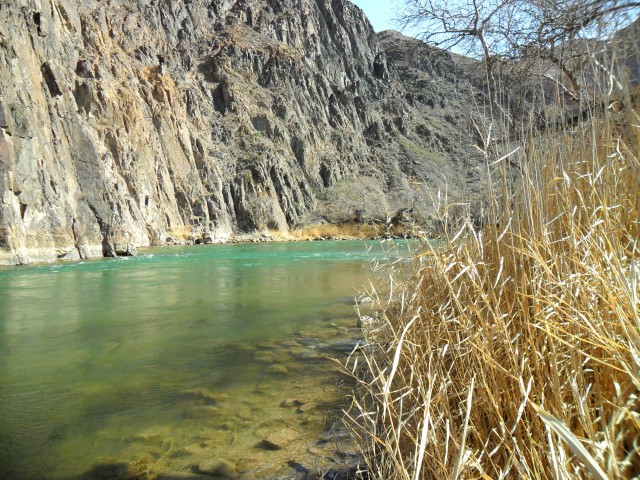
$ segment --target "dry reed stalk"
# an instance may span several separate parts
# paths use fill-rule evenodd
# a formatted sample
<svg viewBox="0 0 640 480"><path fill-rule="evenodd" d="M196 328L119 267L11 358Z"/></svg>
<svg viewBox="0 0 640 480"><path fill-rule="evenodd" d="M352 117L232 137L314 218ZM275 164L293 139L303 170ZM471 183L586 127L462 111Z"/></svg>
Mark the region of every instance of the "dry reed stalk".
<svg viewBox="0 0 640 480"><path fill-rule="evenodd" d="M469 222L452 236L457 239L438 251L424 244L428 254L416 254L414 275L378 306L384 322L369 335L370 344L354 353L347 366L358 385L346 420L361 447L371 479L474 478L631 478L640 474L640 330L638 268L640 230L640 122L637 113L629 107L625 112L608 113L573 126L536 136L528 134L508 159L486 149L488 163L505 178L503 166L507 159L522 166L522 175L513 195L506 180L497 187L490 206L494 221L477 232Z"/></svg>
<svg viewBox="0 0 640 480"><path fill-rule="evenodd" d="M336 238L341 239L345 238L364 239L376 238L382 235L394 233L385 232L383 228L375 225L367 224L344 223L339 225L333 224L318 224L300 228L290 231L290 236L296 239L302 240Z"/></svg>

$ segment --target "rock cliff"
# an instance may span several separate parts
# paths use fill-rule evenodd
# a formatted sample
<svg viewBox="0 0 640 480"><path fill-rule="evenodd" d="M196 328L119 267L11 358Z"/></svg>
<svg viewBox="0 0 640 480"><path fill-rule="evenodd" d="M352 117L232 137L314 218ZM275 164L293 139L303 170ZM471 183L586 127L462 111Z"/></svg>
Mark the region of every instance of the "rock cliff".
<svg viewBox="0 0 640 480"><path fill-rule="evenodd" d="M390 31L376 34L361 10L345 0L7 0L0 3L0 263L134 254L137 247L170 243L223 241L237 234L287 229L312 222L384 219L412 207L428 225L439 198L453 204L461 198L479 198L481 161L472 147L474 140L470 109L480 95L463 80L473 65Z"/></svg>

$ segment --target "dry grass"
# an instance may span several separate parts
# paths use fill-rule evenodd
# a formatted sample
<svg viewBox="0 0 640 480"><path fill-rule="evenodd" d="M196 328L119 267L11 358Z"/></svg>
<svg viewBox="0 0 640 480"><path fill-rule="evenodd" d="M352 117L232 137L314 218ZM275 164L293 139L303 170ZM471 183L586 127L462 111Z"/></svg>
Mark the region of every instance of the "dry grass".
<svg viewBox="0 0 640 480"><path fill-rule="evenodd" d="M488 215L495 220L478 232L469 222L450 241L445 249L417 254L413 278L401 286L391 282L378 304L382 321L367 327L370 345L353 353L347 368L359 382L347 421L359 442L371 479L512 478L631 478L640 474L640 329L638 280L640 185L640 118L631 108L557 132L547 132L543 137L526 135L518 150L507 159L486 148L487 164L500 175L507 160L522 164L521 182L516 187L499 181Z"/></svg>
<svg viewBox="0 0 640 480"><path fill-rule="evenodd" d="M302 240L319 239L367 239L376 238L382 235L394 233L387 231L381 226L368 224L344 223L339 225L333 224L315 224L291 231L290 235L296 239Z"/></svg>

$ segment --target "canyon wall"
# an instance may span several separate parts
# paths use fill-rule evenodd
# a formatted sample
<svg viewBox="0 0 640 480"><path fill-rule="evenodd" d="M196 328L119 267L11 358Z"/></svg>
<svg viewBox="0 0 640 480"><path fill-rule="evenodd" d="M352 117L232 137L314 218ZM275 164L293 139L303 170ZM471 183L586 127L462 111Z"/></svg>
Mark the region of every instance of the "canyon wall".
<svg viewBox="0 0 640 480"><path fill-rule="evenodd" d="M236 235L294 228L316 222L384 221L402 211L412 211L426 227L434 222L439 204L480 199L482 160L476 151L471 111L483 95L463 79L476 65L389 31L376 34L360 9L344 0L8 0L0 3L0 264L134 254L137 247L171 243L224 241Z"/></svg>

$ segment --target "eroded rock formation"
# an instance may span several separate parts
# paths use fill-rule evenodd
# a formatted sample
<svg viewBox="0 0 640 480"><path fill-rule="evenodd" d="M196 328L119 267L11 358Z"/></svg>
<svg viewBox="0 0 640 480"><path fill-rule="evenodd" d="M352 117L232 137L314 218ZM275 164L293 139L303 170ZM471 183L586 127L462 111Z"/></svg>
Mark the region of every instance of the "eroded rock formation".
<svg viewBox="0 0 640 480"><path fill-rule="evenodd" d="M226 239L238 233L286 229L314 221L340 222L354 217L383 220L403 209L419 210L427 224L433 211L432 196L447 190L450 200L475 197L480 188L479 160L473 149L473 129L469 113L475 93L464 81L466 64L447 54L426 50L393 31L376 34L360 9L344 0L8 0L0 3L0 263L133 254L137 247L185 241L209 242Z"/></svg>

